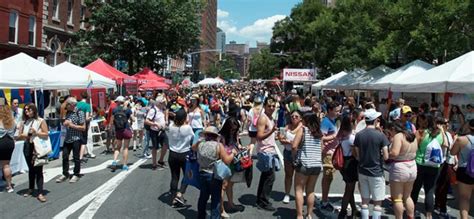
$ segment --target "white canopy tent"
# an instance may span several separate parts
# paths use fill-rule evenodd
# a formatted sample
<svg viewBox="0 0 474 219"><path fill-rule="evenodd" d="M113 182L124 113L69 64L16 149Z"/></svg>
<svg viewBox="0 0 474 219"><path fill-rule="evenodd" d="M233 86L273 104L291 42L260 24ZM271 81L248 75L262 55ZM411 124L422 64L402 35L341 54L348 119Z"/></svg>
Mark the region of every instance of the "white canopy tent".
<svg viewBox="0 0 474 219"><path fill-rule="evenodd" d="M430 64L420 60L416 60L409 63L397 69L393 72L387 75L372 83L364 84L365 89L372 90L387 90L391 88L391 86L399 81L407 80L417 74L421 73L430 69L434 67L434 66Z"/></svg>
<svg viewBox="0 0 474 219"><path fill-rule="evenodd" d="M112 80L92 71L75 65L68 62L64 62L52 68L52 70L46 75L49 77L53 77L55 80L51 82L47 82L43 84L43 89L84 89L88 87L90 75L92 82L92 88L115 88L116 86L115 81Z"/></svg>
<svg viewBox="0 0 474 219"><path fill-rule="evenodd" d="M0 61L0 88L6 87L11 88L39 88L46 81L51 81L56 79L54 78L44 77L44 75L51 71L52 67L49 66L44 63L39 61L24 53L19 53L19 54L9 57Z"/></svg>
<svg viewBox="0 0 474 219"><path fill-rule="evenodd" d="M357 89L361 90L365 90L367 86L368 85L372 83L395 71L395 70L384 65L381 65L377 67L368 71L367 72L367 73L361 76L358 80Z"/></svg>
<svg viewBox="0 0 474 219"><path fill-rule="evenodd" d="M474 93L474 50L459 57L427 71L413 76L404 80L398 81L393 85L392 90L396 91L411 92L419 92L442 93L448 92L455 93Z"/></svg>
<svg viewBox="0 0 474 219"><path fill-rule="evenodd" d="M330 82L338 79L346 75L347 75L347 73L343 71L340 72L327 78L312 85L312 90L314 90L323 89L321 88Z"/></svg>
<svg viewBox="0 0 474 219"><path fill-rule="evenodd" d="M203 80L199 82L198 81L198 85L209 85L224 84L224 82L218 79L214 78L207 78Z"/></svg>
<svg viewBox="0 0 474 219"><path fill-rule="evenodd" d="M325 85L324 84L323 88L338 89L357 89L360 78L366 73L366 71L362 69L355 69L344 76L338 79L331 81Z"/></svg>

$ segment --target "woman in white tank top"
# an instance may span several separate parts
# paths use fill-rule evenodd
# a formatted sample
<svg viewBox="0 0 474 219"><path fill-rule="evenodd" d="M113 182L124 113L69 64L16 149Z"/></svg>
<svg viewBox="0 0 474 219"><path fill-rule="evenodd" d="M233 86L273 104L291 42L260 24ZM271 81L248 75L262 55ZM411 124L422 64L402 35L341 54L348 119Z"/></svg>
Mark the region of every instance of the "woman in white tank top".
<svg viewBox="0 0 474 219"><path fill-rule="evenodd" d="M294 173L293 162L291 151L292 143L295 137L296 133L302 126L302 115L300 111L294 111L291 115L291 123L286 126L278 135L279 140L285 147L283 154L284 159L285 177L285 196L282 203L288 204L290 200L290 191L292 186L292 182Z"/></svg>

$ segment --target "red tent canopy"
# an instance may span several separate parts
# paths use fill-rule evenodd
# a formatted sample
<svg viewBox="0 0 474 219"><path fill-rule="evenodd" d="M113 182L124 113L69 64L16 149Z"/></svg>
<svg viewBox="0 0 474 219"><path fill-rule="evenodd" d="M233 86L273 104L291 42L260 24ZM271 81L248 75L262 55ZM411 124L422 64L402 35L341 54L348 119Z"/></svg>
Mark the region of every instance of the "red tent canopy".
<svg viewBox="0 0 474 219"><path fill-rule="evenodd" d="M137 80L131 76L128 75L116 69L105 62L101 59L100 58L85 67L87 69L95 72L113 80L114 80L120 85L123 83L130 83L134 84L137 83Z"/></svg>
<svg viewBox="0 0 474 219"><path fill-rule="evenodd" d="M165 78L158 75L150 69L146 67L144 69L132 76L137 79L139 84L144 84L150 81L157 81L165 83Z"/></svg>
<svg viewBox="0 0 474 219"><path fill-rule="evenodd" d="M147 82L139 86L139 89L142 90L147 90L151 89L155 90L164 90L169 89L170 86L167 84L161 81L152 80L148 80Z"/></svg>

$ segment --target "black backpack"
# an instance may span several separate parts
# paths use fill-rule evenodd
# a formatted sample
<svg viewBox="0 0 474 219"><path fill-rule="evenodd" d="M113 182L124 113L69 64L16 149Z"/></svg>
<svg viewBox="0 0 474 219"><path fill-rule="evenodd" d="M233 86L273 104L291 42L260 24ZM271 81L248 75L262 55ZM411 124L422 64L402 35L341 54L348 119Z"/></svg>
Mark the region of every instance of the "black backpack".
<svg viewBox="0 0 474 219"><path fill-rule="evenodd" d="M128 121L127 114L126 116L126 112L122 107L115 112L113 116L114 120L114 124L116 132L117 131L121 131L125 129L127 125Z"/></svg>

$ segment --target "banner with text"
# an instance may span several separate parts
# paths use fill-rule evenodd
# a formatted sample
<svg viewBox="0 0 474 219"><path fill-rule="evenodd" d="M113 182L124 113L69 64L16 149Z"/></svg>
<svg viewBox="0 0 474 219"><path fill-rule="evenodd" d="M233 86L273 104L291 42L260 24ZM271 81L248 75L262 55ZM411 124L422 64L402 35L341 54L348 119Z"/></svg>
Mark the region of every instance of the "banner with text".
<svg viewBox="0 0 474 219"><path fill-rule="evenodd" d="M283 80L286 81L312 81L316 80L316 73L315 69L300 69L286 68L284 69L283 70Z"/></svg>

